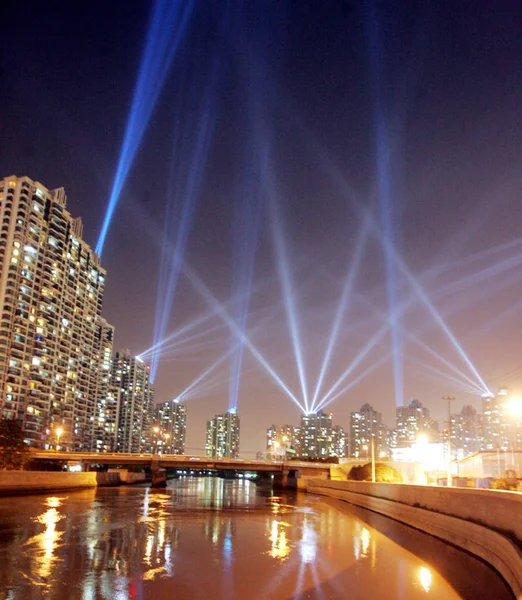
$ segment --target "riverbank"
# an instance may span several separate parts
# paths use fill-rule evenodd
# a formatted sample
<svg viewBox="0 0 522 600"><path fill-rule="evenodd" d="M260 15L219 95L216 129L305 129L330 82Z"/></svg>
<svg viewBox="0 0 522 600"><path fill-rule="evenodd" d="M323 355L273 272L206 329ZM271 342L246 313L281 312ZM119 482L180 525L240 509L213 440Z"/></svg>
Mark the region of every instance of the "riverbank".
<svg viewBox="0 0 522 600"><path fill-rule="evenodd" d="M441 539L481 558L500 573L517 598L522 597L522 558L520 534L521 525L517 517L522 509L522 494L510 492L479 490L362 482L323 481L310 479L306 483L308 492L335 498L386 516Z"/></svg>
<svg viewBox="0 0 522 600"><path fill-rule="evenodd" d="M44 493L52 491L61 491L106 486L115 486L141 483L145 481L145 475L141 473L130 473L126 470L116 470L112 472L84 472L38 471L0 471L0 496L11 496Z"/></svg>

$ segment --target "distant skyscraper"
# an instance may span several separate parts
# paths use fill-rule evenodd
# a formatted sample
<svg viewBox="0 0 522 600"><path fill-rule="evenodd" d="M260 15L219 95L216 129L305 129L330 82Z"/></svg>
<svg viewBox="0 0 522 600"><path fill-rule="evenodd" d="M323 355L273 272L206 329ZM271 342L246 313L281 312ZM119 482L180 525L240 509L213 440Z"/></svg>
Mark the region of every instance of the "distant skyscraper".
<svg viewBox="0 0 522 600"><path fill-rule="evenodd" d="M463 407L459 414L452 415L452 425L451 429L452 437L452 446L456 455L461 458L478 451L482 448L483 443L482 426L482 417L473 407L468 405Z"/></svg>
<svg viewBox="0 0 522 600"><path fill-rule="evenodd" d="M100 317L96 322L95 351L99 368L96 388L94 392L95 410L93 418L93 431L90 441L90 451L99 452L114 452L117 448L117 436L119 412L119 394L112 384L112 354L114 334L114 327L108 324L106 320Z"/></svg>
<svg viewBox="0 0 522 600"><path fill-rule="evenodd" d="M431 441L435 441L438 436L438 430L436 422L430 416L429 410L417 399L413 399L405 406L396 408L396 445L409 445L417 440L418 437L421 433L427 435Z"/></svg>
<svg viewBox="0 0 522 600"><path fill-rule="evenodd" d="M522 415L514 413L510 410L511 400L510 391L506 388L501 388L496 395L486 396L483 397L483 450L495 450L499 449L507 451L515 449L522 450Z"/></svg>
<svg viewBox="0 0 522 600"><path fill-rule="evenodd" d="M240 420L235 411L230 410L224 414L216 415L215 418L207 422L206 449L206 455L210 457L223 458L237 458L239 454Z"/></svg>
<svg viewBox="0 0 522 600"><path fill-rule="evenodd" d="M374 438L375 451L379 457L383 452L387 457L390 452L390 447L389 432L383 424L381 412L376 411L370 404L365 403L358 412L351 412L350 425L350 456L355 457L367 456L368 449L371 443L372 435Z"/></svg>
<svg viewBox="0 0 522 600"><path fill-rule="evenodd" d="M338 425L333 427L332 434L332 443L331 456L339 457L340 458L348 456L348 437L345 431L341 426Z"/></svg>
<svg viewBox="0 0 522 600"><path fill-rule="evenodd" d="M173 399L156 405L156 424L160 429L162 436L162 452L170 454L184 454L185 450L186 418L186 406L180 399Z"/></svg>
<svg viewBox="0 0 522 600"><path fill-rule="evenodd" d="M117 441L117 452L149 452L152 445L151 431L153 416L153 407L154 391L149 379L149 367L140 359L132 356L128 350L117 352L113 361L112 372L112 384L116 389L114 393L119 395L119 407Z"/></svg>
<svg viewBox="0 0 522 600"><path fill-rule="evenodd" d="M283 456L296 455L300 446L300 428L295 426L288 425L284 425L280 427L273 425L267 430L267 441L266 448L268 453L277 456Z"/></svg>
<svg viewBox="0 0 522 600"><path fill-rule="evenodd" d="M333 439L332 418L332 414L326 414L321 410L316 413L301 415L300 438L300 448L299 455L305 458L326 458L332 455L333 449Z"/></svg>
<svg viewBox="0 0 522 600"><path fill-rule="evenodd" d="M62 447L75 450L90 450L93 446L93 422L100 383L98 377L106 355L100 352L98 340L99 326L106 273L98 257L82 238L82 219L72 217L66 207L66 196L63 188L52 190L28 178L10 176L0 182L0 300L2 307L0 322L0 415L18 420L22 426L26 441L32 446L43 448L56 444L56 432L59 426L63 431L59 442Z"/></svg>

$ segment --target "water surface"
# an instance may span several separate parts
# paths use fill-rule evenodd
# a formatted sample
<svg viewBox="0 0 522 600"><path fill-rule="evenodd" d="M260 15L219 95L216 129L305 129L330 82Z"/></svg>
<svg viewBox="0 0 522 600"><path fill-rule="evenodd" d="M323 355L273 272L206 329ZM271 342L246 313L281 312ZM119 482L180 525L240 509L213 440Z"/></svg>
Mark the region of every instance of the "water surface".
<svg viewBox="0 0 522 600"><path fill-rule="evenodd" d="M60 494L0 499L0 600L30 600L44 598L55 600L123 600L132 599L171 600L251 600L415 599L452 600L458 598L506 600L511 597L501 579L481 562L449 546L392 521L345 504L307 495L277 497L246 480L225 481L217 478L185 478L170 483L167 490L156 491L145 488L104 488Z"/></svg>

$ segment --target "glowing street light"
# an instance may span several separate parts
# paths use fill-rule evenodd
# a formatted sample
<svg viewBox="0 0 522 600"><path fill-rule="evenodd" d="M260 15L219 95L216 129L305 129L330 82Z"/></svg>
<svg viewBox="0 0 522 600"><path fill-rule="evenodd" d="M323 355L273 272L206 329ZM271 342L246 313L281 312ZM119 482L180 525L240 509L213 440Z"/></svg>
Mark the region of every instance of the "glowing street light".
<svg viewBox="0 0 522 600"><path fill-rule="evenodd" d="M429 439L427 435L423 433L418 435L417 440L416 440L418 444L425 444L429 443Z"/></svg>
<svg viewBox="0 0 522 600"><path fill-rule="evenodd" d="M371 464L372 478L372 482L375 483L376 481L375 457L375 448L374 437L372 434L371 439ZM366 454L366 458L368 458L368 452L369 446L366 444L362 446L363 450L365 450Z"/></svg>
<svg viewBox="0 0 522 600"><path fill-rule="evenodd" d="M448 414L448 460L447 483L447 487L451 487L453 483L452 478L452 442L451 438L452 434L451 408L451 402L456 398L449 396L441 398L447 402Z"/></svg>
<svg viewBox="0 0 522 600"><path fill-rule="evenodd" d="M57 445L56 449L59 450L60 440L60 438L64 432L63 428L62 427L58 427L55 431L57 440Z"/></svg>
<svg viewBox="0 0 522 600"><path fill-rule="evenodd" d="M517 435L516 431L522 419L522 398L516 397L509 397L504 405L506 409L511 421L509 428L512 432L508 441L511 451L511 460L513 469L516 469L515 450L517 439Z"/></svg>
<svg viewBox="0 0 522 600"><path fill-rule="evenodd" d="M507 400L506 407L509 414L514 417L522 417L522 398L514 398L512 397Z"/></svg>

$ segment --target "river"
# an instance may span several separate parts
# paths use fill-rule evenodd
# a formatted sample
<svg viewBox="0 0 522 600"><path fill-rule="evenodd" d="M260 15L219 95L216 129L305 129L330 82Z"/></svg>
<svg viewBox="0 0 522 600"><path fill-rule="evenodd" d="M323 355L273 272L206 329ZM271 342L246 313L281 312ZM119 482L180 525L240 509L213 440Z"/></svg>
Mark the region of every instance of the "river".
<svg viewBox="0 0 522 600"><path fill-rule="evenodd" d="M508 600L513 598L502 580L487 566L463 552L391 520L339 502L304 494L277 496L246 480L224 480L216 478L185 478L170 482L167 490L157 491L142 487L101 488L82 491L0 499L0 600L130 600L325 600L438 599Z"/></svg>

